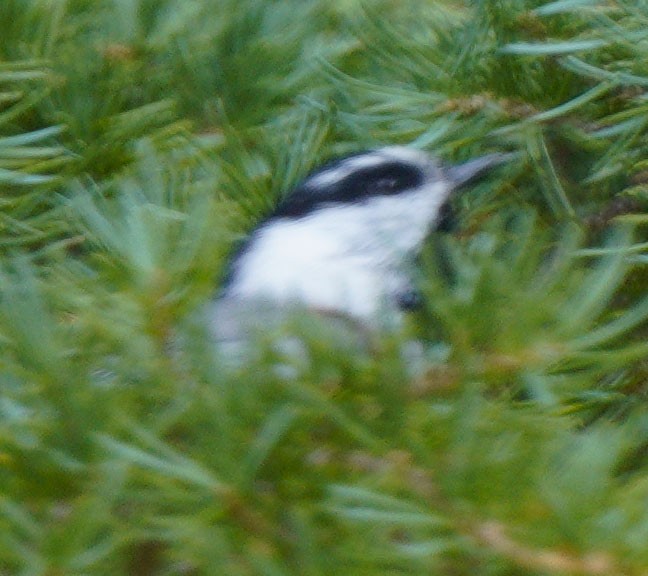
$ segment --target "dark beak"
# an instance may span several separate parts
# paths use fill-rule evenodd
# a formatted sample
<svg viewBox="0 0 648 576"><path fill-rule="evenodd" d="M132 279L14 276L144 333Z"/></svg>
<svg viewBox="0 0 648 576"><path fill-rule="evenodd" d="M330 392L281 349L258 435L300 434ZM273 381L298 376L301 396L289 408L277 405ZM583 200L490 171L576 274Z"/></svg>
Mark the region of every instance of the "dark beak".
<svg viewBox="0 0 648 576"><path fill-rule="evenodd" d="M445 170L445 176L455 188L459 188L470 183L477 181L493 168L508 162L520 156L515 153L493 153L471 160L459 165L447 167Z"/></svg>

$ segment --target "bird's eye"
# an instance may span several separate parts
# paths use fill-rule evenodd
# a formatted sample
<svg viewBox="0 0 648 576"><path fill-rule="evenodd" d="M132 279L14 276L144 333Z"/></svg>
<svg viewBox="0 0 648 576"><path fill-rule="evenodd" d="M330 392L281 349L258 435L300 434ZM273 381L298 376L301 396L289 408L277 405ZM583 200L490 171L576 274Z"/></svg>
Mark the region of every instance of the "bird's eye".
<svg viewBox="0 0 648 576"><path fill-rule="evenodd" d="M399 183L398 179L394 177L385 177L377 180L374 185L377 192L383 194L392 192L398 189Z"/></svg>

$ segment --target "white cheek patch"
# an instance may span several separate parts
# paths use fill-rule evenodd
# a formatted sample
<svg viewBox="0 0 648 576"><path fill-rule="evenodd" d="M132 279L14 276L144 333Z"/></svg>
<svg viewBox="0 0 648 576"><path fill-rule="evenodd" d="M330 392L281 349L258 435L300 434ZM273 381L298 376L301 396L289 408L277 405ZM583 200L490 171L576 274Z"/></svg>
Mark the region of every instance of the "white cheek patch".
<svg viewBox="0 0 648 576"><path fill-rule="evenodd" d="M383 196L372 198L362 208L367 224L367 236L373 231L373 235L382 243L384 249L393 249L395 258L401 257L405 253L413 251L420 247L428 233L438 219L441 208L447 200L451 191L450 187L444 182L435 182L421 188L394 196Z"/></svg>

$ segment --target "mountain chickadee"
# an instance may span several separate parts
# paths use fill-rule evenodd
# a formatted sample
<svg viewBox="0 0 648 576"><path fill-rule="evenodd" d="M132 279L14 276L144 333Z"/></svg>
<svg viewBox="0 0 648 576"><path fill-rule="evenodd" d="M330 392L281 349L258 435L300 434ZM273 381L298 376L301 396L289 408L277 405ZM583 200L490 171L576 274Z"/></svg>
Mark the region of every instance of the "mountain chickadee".
<svg viewBox="0 0 648 576"><path fill-rule="evenodd" d="M348 320L367 329L398 325L403 311L416 300L410 279L411 259L421 247L429 232L442 226L451 194L509 158L508 154L490 154L456 166L445 167L422 151L406 147L386 147L356 154L328 163L305 178L250 235L230 261L224 285L210 312L210 325L224 356L240 353L240 345L254 333L265 332L278 325L290 310L301 309Z"/></svg>

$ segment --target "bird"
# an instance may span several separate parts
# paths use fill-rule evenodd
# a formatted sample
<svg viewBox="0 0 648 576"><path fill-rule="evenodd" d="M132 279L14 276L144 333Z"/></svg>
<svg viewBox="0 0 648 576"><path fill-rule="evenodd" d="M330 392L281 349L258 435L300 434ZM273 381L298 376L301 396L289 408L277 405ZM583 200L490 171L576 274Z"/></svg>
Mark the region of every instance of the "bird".
<svg viewBox="0 0 648 576"><path fill-rule="evenodd" d="M493 153L478 157L458 165L445 165L435 156L410 146L389 146L359 152L330 161L308 175L280 201L274 210L259 222L230 258L222 286L208 313L212 333L225 356L239 354L242 342L249 342L252 333L268 333L293 311L298 310L326 318L343 319L344 323L369 331L400 326L405 313L420 302L412 278L413 259L431 232L448 226L452 195L510 158L510 153Z"/></svg>

